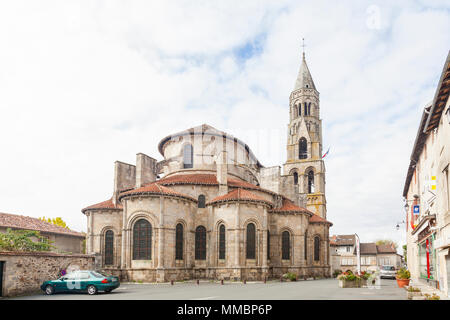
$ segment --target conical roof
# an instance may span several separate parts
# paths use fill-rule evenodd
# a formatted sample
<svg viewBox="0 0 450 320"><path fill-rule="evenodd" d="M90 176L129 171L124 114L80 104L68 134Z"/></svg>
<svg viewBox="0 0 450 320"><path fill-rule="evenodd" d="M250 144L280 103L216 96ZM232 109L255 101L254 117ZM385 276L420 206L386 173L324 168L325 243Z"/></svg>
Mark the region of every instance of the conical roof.
<svg viewBox="0 0 450 320"><path fill-rule="evenodd" d="M295 90L307 88L316 90L313 80L307 65L306 62L304 52L303 54L302 63L298 74L294 89Z"/></svg>

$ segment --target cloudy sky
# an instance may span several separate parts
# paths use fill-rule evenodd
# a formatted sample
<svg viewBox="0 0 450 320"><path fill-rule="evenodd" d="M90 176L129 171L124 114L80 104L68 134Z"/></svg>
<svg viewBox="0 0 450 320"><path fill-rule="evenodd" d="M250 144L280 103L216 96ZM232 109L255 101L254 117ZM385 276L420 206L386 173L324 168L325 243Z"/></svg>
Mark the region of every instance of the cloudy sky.
<svg viewBox="0 0 450 320"><path fill-rule="evenodd" d="M333 223L331 234L358 233L364 242L386 237L404 243L404 224L399 232L394 226L404 218L402 192L408 163L423 106L432 100L450 44L450 7L448 1L290 1L286 0L266 1L90 1L0 1L0 211L38 217L61 217L75 230L86 231L86 218L80 212L81 208L111 198L113 186L113 164L115 159L134 164L136 153L142 152L161 160L156 144L168 134L205 123L235 135L250 145L254 153L265 166L281 165L285 160L289 94L293 88L301 60L301 39L305 37L307 62L320 95L324 150L330 147L330 154L326 157L328 217Z"/></svg>

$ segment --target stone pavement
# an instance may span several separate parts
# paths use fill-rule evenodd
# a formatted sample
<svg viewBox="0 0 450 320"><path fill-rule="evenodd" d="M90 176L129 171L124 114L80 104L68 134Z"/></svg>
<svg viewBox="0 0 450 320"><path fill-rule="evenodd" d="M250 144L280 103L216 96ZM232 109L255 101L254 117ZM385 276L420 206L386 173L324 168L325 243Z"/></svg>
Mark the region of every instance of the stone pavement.
<svg viewBox="0 0 450 320"><path fill-rule="evenodd" d="M223 285L217 282L203 281L198 285L193 281L185 282L176 282L173 286L169 283L155 284L122 283L120 287L109 294L101 293L91 297L85 293L62 293L49 296L39 294L15 298L13 299L52 300L136 300L252 300L261 300L265 299L274 300L380 300L406 300L406 291L397 287L396 280L381 280L381 285L377 288L339 288L337 279L321 279L292 282L286 282L270 281L265 284L260 282L249 282L245 284L238 282L227 282Z"/></svg>

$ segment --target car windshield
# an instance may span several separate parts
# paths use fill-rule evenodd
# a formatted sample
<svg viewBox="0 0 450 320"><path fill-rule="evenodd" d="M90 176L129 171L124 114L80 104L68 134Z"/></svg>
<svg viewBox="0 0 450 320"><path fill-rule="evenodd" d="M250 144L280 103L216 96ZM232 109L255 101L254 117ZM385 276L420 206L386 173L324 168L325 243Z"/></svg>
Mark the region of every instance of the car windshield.
<svg viewBox="0 0 450 320"><path fill-rule="evenodd" d="M395 267L393 266L383 266L382 269L384 270L391 271L395 271Z"/></svg>

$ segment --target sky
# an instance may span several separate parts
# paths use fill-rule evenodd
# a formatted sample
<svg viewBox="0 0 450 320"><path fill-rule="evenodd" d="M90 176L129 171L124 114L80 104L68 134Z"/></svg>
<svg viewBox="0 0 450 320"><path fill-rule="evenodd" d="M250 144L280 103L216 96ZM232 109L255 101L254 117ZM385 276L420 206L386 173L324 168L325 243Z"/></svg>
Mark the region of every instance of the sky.
<svg viewBox="0 0 450 320"><path fill-rule="evenodd" d="M286 159L287 126L289 119L289 99L300 65L304 37L306 59L320 97L320 110L323 128L323 150L331 149L325 160L326 175L327 219L334 222L329 234L358 234L363 242L389 238L400 244L405 243L405 224L397 232L395 225L405 219L402 196L409 159L423 108L433 98L450 45L450 4L446 1L230 1L19 1L0 1L0 211L36 217L62 217L73 230L86 231L86 218L80 210L89 205L109 199L113 191L114 160L135 164L136 153L141 152L162 161L156 144L167 135L205 123L236 136L247 143L264 167L282 165Z"/></svg>

